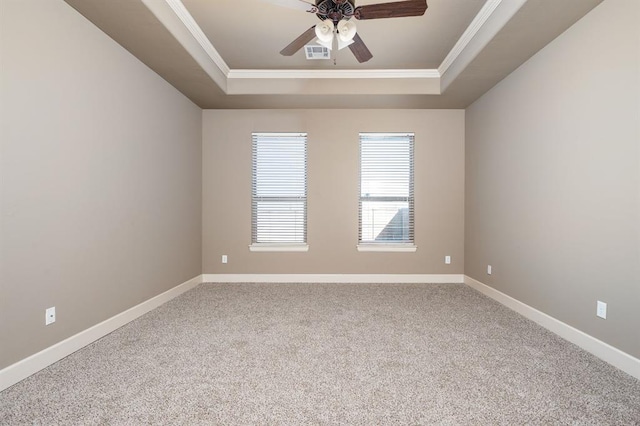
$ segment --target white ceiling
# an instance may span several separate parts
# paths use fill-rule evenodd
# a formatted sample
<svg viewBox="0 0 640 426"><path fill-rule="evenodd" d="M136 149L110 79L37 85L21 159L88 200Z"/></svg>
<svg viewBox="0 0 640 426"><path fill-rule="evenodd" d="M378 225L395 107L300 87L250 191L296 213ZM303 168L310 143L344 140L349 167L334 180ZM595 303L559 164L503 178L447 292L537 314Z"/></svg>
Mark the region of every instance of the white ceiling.
<svg viewBox="0 0 640 426"><path fill-rule="evenodd" d="M373 54L371 61L359 64L348 49L332 53L335 60L306 61L302 50L290 57L280 56L279 51L319 20L314 14L279 6L263 0L64 0L203 108L464 108L480 96L603 0L428 0L428 8L424 16L356 21L359 35ZM356 0L356 6L383 2L376 0Z"/></svg>

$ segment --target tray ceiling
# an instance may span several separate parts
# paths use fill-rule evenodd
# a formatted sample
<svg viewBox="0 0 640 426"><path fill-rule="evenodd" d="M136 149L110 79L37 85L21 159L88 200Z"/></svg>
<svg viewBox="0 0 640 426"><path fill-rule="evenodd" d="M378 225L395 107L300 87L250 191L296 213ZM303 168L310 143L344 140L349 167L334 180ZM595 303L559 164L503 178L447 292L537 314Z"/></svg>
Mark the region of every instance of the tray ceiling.
<svg viewBox="0 0 640 426"><path fill-rule="evenodd" d="M278 52L300 34L319 21L314 14L282 7L263 0L64 0L202 108L464 108L480 96L603 0L429 0L425 16L357 21L358 32L373 54L373 59L360 65L348 49L332 52L332 60L306 60L302 50L290 57L281 56ZM356 5L381 3L376 0L358 0Z"/></svg>

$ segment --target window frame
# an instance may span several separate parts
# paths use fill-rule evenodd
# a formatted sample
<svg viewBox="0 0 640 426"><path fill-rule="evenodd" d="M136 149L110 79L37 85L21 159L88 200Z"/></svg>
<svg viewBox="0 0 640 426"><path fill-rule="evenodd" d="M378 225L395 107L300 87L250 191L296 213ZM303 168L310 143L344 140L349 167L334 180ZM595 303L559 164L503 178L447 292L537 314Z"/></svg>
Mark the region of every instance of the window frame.
<svg viewBox="0 0 640 426"><path fill-rule="evenodd" d="M414 252L418 249L415 243L415 194L414 189L415 181L414 177L415 169L415 133L411 132L359 132L359 162L358 207L358 239L357 250L361 252ZM409 145L409 187L407 196L391 196L387 195L381 196L372 195L363 196L362 192L363 180L363 143L366 143L366 138L378 138L382 139L386 137L395 138L407 137ZM394 202L407 202L409 211L409 236L408 240L400 241L363 241L363 201Z"/></svg>
<svg viewBox="0 0 640 426"><path fill-rule="evenodd" d="M308 175L308 136L306 132L252 132L252 161L251 194L251 243L248 248L254 252L267 251L271 252L275 251L282 252L306 252L309 248L307 240L307 231L308 225L307 221ZM274 195L257 195L257 189L259 177L257 173L258 145L261 142L266 143L266 138L279 138L277 137L297 139L302 138L304 149L303 165L304 169L303 177L304 181L304 195L300 196ZM258 233L259 219L257 215L259 202L270 202L274 203L283 202L299 202L300 200L303 204L303 219L302 242L298 241L270 242L258 242ZM265 137L262 141L260 137Z"/></svg>

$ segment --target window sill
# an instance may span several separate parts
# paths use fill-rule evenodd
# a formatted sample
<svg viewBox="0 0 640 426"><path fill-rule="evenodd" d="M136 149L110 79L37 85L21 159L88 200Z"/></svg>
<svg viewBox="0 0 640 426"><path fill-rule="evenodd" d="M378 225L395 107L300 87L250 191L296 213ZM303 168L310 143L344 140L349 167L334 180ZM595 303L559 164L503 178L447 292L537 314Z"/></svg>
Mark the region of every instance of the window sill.
<svg viewBox="0 0 640 426"><path fill-rule="evenodd" d="M417 248L414 244L392 244L361 244L357 245L357 250L360 252L416 252Z"/></svg>
<svg viewBox="0 0 640 426"><path fill-rule="evenodd" d="M257 244L253 244L249 246L249 250L253 252L306 252L310 249L308 244L287 244L265 243L259 243Z"/></svg>

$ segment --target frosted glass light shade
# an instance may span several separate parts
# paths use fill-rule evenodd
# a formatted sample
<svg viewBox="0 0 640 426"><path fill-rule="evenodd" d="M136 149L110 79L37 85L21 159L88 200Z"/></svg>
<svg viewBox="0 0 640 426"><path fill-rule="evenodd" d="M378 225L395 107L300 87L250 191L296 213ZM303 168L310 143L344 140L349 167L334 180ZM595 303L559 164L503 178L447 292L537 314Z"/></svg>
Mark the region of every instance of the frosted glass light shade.
<svg viewBox="0 0 640 426"><path fill-rule="evenodd" d="M333 36L335 27L332 21L327 19L316 25L315 30L316 37L321 41L326 42L330 42L333 40Z"/></svg>
<svg viewBox="0 0 640 426"><path fill-rule="evenodd" d="M354 40L352 40L344 41L340 38L337 39L338 43L338 50L341 50L350 45L354 43Z"/></svg>
<svg viewBox="0 0 640 426"><path fill-rule="evenodd" d="M339 22L337 26L339 39L344 42L352 41L356 33L357 28L355 22L352 20L348 20L344 19Z"/></svg>

